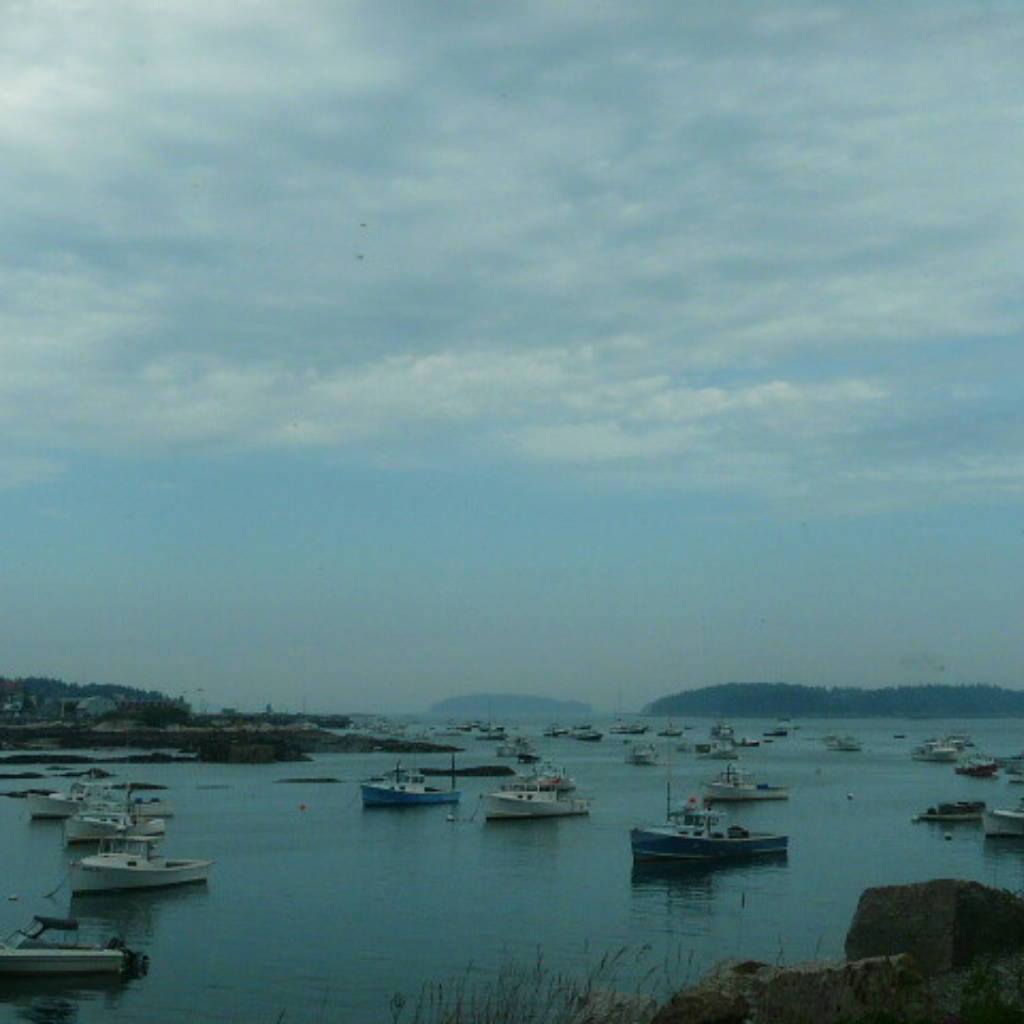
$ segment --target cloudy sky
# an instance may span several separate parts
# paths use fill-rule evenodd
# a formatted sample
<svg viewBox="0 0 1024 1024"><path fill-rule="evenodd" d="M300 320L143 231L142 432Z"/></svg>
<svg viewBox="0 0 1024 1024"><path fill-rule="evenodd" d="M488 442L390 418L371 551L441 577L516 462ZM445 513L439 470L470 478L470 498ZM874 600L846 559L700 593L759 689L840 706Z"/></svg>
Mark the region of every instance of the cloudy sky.
<svg viewBox="0 0 1024 1024"><path fill-rule="evenodd" d="M876 687L927 682L1024 685L1021 593L1024 564L1024 7L1014 2L531 2L171 0L10 0L0 3L0 673L153 687L216 707L412 711L459 692L543 693L627 711L666 693L737 680Z"/></svg>

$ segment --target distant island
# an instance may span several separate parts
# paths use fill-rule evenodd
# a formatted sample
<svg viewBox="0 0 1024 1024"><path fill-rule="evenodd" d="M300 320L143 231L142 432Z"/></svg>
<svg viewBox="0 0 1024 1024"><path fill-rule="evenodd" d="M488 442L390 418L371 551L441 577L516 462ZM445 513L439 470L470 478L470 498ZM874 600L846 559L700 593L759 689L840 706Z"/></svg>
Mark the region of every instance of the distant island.
<svg viewBox="0 0 1024 1024"><path fill-rule="evenodd" d="M594 710L585 703L569 700L559 700L542 696L501 694L472 694L452 697L435 704L429 709L429 714L465 718L481 718L508 717L545 714L555 717L571 717L591 715Z"/></svg>
<svg viewBox="0 0 1024 1024"><path fill-rule="evenodd" d="M948 685L922 685L875 689L813 687L783 683L752 682L723 684L662 697L645 706L643 713L658 716L800 717L821 718L865 717L944 718L1024 717L1024 692L982 684Z"/></svg>

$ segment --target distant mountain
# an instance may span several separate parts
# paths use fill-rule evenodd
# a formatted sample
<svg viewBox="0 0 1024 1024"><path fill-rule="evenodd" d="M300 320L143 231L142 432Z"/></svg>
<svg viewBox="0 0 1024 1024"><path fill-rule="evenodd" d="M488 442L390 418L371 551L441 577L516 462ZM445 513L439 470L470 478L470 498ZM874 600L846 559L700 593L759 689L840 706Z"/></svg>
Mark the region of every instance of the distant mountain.
<svg viewBox="0 0 1024 1024"><path fill-rule="evenodd" d="M876 689L810 687L784 683L730 683L680 693L655 700L644 708L646 714L666 716L698 715L702 716L773 717L784 716L829 717L977 718L1001 716L1024 717L1024 692L984 684L950 685L923 685Z"/></svg>
<svg viewBox="0 0 1024 1024"><path fill-rule="evenodd" d="M536 715L544 714L556 717L582 716L594 713L593 709L585 703L538 696L526 696L503 694L473 694L452 697L435 704L429 710L429 714L466 718L477 718Z"/></svg>

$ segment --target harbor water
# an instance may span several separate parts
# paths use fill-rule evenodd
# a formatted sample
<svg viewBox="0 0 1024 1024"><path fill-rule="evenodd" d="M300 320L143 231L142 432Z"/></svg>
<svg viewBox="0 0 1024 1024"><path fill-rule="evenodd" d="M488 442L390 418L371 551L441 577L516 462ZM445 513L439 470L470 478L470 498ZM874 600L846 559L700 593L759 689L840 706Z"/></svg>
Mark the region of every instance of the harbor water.
<svg viewBox="0 0 1024 1024"><path fill-rule="evenodd" d="M0 799L4 935L38 914L76 917L85 933L116 935L151 958L149 975L124 983L0 982L0 1020L172 1024L235 1022L386 1022L411 1018L425 986L482 987L511 965L541 965L553 974L583 979L597 971L616 989L643 989L660 998L697 979L720 959L739 956L786 964L839 957L859 896L866 887L948 877L971 879L1016 893L1024 889L1024 841L985 839L978 824L914 824L913 816L939 801L980 798L992 806L1016 806L1024 792L1003 773L991 780L958 776L951 765L914 761L910 750L929 736L967 728L978 751L1006 757L1024 750L1024 730L1018 721L798 721L785 736L764 737L776 722L734 720L735 733L759 739L737 762L762 782L789 786L790 799L729 807L729 820L790 835L788 857L724 865L633 865L628 829L663 820L669 781L675 802L683 802L726 764L677 749L679 742L705 740L712 722L694 719L681 739L654 737L664 720L648 721L662 763L654 768L625 763L630 737L608 733L599 744L541 737L542 722L509 723L576 779L578 794L594 798L589 817L506 823L484 822L479 798L501 780L462 777L460 806L363 810L357 782L395 766L395 754L317 755L309 762L252 766L182 764L109 766L119 780L163 785L176 808L162 848L167 855L214 859L209 885L70 898L66 866L82 851L65 849L60 822L30 820L25 800ZM496 756L495 745L467 737L458 766L511 763ZM42 767L46 780L5 779L4 791L68 784L62 769ZM853 733L864 743L862 752L828 751L823 735ZM444 768L449 756L404 754L405 766Z"/></svg>

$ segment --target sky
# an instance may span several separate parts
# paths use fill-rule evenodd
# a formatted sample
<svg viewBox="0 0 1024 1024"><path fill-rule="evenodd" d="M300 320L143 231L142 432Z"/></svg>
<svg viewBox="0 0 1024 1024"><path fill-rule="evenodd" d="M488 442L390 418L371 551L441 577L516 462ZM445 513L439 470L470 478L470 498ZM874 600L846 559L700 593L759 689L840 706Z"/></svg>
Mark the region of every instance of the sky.
<svg viewBox="0 0 1024 1024"><path fill-rule="evenodd" d="M210 709L415 713L458 693L541 694L629 712L665 694L740 680L873 688L930 683L1024 686L1024 349L1024 6L1014 2L802 2L346 0L104 0L0 0L0 675L154 688Z"/></svg>

